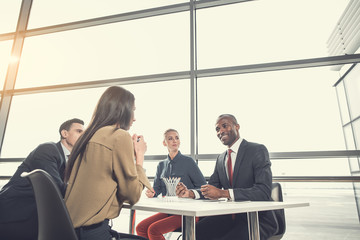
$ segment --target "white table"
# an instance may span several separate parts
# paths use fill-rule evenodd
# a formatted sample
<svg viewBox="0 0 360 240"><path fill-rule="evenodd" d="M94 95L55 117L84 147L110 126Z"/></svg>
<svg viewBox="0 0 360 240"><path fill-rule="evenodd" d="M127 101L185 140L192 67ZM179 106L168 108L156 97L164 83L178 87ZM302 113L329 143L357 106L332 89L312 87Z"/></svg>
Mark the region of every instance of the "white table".
<svg viewBox="0 0 360 240"><path fill-rule="evenodd" d="M260 240L258 214L259 210L260 211L309 206L309 203L293 202L276 202L266 201L242 202L198 200L185 198L169 197L164 198L142 198L139 202L132 206L126 205L123 207L131 209L130 231L133 231L133 215L135 210L139 210L165 213L169 214L182 215L182 219L183 223L182 228L182 240L195 240L195 217L199 217L241 213L247 213L249 225L249 240Z"/></svg>

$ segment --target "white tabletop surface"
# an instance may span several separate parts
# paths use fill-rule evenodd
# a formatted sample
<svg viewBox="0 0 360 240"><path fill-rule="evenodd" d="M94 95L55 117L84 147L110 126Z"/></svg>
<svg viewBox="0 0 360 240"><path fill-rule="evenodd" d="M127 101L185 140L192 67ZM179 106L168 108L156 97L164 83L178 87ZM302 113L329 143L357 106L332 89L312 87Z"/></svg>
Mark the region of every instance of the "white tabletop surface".
<svg viewBox="0 0 360 240"><path fill-rule="evenodd" d="M206 216L239 213L261 211L278 209L309 206L309 203L301 202L282 202L260 201L247 201L243 202L223 201L195 200L186 198L170 197L163 198L143 198L131 208L129 205L123 207L139 210L149 211L180 215L201 217Z"/></svg>

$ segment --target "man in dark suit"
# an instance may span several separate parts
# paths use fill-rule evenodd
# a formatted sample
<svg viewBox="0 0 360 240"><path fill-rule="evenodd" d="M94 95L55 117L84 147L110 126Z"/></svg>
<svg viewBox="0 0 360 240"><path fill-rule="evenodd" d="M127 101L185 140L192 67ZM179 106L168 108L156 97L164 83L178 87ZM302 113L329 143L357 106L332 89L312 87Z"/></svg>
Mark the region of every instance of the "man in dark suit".
<svg viewBox="0 0 360 240"><path fill-rule="evenodd" d="M225 198L236 201L271 201L272 178L271 165L269 158L269 154L265 146L255 143L248 142L240 137L239 130L240 127L235 117L229 114L224 114L219 116L216 122L216 130L217 136L223 144L227 146L228 150L218 156L214 172L211 176L207 185L203 185L200 190L192 191L187 189L185 185L180 183L177 187L177 196L182 197L214 199ZM249 239L247 216L245 212L241 214L213 216L202 218L196 225L196 240L220 240ZM276 233L278 226L273 211L259 212L260 232L261 239L267 239Z"/></svg>
<svg viewBox="0 0 360 240"><path fill-rule="evenodd" d="M19 175L24 172L29 172L35 169L43 169L51 175L55 181L64 196L66 185L63 181L66 161L75 143L82 133L84 129L84 123L81 119L74 118L65 122L60 126L59 131L61 139L58 143L49 142L40 145L29 154L27 158L23 161L7 184L0 190L0 239L13 240L33 240L37 239L38 228L36 203L31 185L27 178L23 178Z"/></svg>

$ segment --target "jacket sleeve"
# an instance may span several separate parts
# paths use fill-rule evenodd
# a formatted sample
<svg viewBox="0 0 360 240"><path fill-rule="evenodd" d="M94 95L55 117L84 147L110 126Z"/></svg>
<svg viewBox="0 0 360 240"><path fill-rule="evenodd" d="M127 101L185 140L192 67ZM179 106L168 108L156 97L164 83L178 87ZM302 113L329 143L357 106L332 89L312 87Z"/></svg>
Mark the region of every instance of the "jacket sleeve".
<svg viewBox="0 0 360 240"><path fill-rule="evenodd" d="M249 171L253 171L253 179L248 179L249 183L253 186L246 188L234 188L234 192L235 200L240 200L263 201L267 201L271 199L271 191L272 179L271 164L268 151L264 145L258 145L252 149L250 155L252 159L250 160L251 164L249 167ZM252 180L252 185L250 182Z"/></svg>
<svg viewBox="0 0 360 240"><path fill-rule="evenodd" d="M212 185L220 189L222 189L222 185L221 185L219 173L218 169L219 167L218 165L220 161L219 160L219 156L218 156L215 167L213 174L210 177L208 184ZM201 199L205 199L205 198L202 194L200 190L200 189L195 190L198 192Z"/></svg>
<svg viewBox="0 0 360 240"><path fill-rule="evenodd" d="M151 185L147 177L146 177L144 169L140 166L135 164L134 152L133 143L131 137L128 132L118 131L119 133L115 140L113 148L113 155L114 175L117 180L118 184L118 198L122 201L127 202L130 204L135 204L140 198L144 185L151 190Z"/></svg>
<svg viewBox="0 0 360 240"><path fill-rule="evenodd" d="M209 184L221 189L222 188L224 187L221 184L220 178L219 171L220 166L219 165L221 161L220 160L220 156L218 156L217 159L214 171L212 175L211 175L209 180Z"/></svg>
<svg viewBox="0 0 360 240"><path fill-rule="evenodd" d="M60 175L60 169L62 161L60 157L60 153L55 144L49 143L44 143L46 144L39 145L37 149L32 152L32 157L26 162L30 167L31 170L40 169L44 170L51 175L54 180L58 186L60 191L64 196L66 186L63 181L62 177Z"/></svg>

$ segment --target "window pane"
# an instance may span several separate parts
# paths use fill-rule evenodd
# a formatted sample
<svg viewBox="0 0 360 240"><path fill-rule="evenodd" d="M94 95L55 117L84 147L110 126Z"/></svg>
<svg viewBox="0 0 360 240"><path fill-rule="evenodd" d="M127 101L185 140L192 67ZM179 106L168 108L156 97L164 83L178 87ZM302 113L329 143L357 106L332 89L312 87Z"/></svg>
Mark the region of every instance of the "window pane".
<svg viewBox="0 0 360 240"><path fill-rule="evenodd" d="M280 160L272 160L272 170L273 176L350 176L350 171L348 162L348 158L331 158L327 159L302 159Z"/></svg>
<svg viewBox="0 0 360 240"><path fill-rule="evenodd" d="M360 116L360 65L356 65L348 75L344 78L346 90L350 107L351 119L355 119L356 117Z"/></svg>
<svg viewBox="0 0 360 240"><path fill-rule="evenodd" d="M15 32L19 15L21 4L21 0L1 0L0 3L0 34L5 33L11 32Z"/></svg>
<svg viewBox="0 0 360 240"><path fill-rule="evenodd" d="M347 150L354 150L356 149L355 146L354 138L351 124L348 124L348 125L344 127L344 132L346 143Z"/></svg>
<svg viewBox="0 0 360 240"><path fill-rule="evenodd" d="M351 171L353 172L358 171L360 170L359 165L359 159L357 158L349 158L349 162Z"/></svg>
<svg viewBox="0 0 360 240"><path fill-rule="evenodd" d="M1 157L25 157L36 147L42 143L50 141L56 142L60 140L60 136L58 130L61 124L67 120L75 117L84 120L86 126L89 122L93 111L95 107L96 103L104 89L89 89L87 90L77 90L65 92L58 92L24 95L14 96L13 98L2 148Z"/></svg>
<svg viewBox="0 0 360 240"><path fill-rule="evenodd" d="M345 93L343 81L336 86L336 89L338 97L338 103L340 108L342 120L343 125L344 124L346 124L350 122L349 110L348 108L347 101Z"/></svg>
<svg viewBox="0 0 360 240"><path fill-rule="evenodd" d="M293 151L314 151L344 149L344 141L335 90L332 86L337 78L337 73L331 71L327 68L304 69L225 76L198 79L199 123L199 154L221 153L226 147L221 144L215 133L215 121L220 114L231 113L236 116L240 126L240 135L247 140L261 143L266 145L270 152Z"/></svg>
<svg viewBox="0 0 360 240"><path fill-rule="evenodd" d="M358 119L352 123L353 125L354 132L356 145L357 150L360 150L360 119Z"/></svg>
<svg viewBox="0 0 360 240"><path fill-rule="evenodd" d="M0 189L9 181L7 180L0 180ZM8 174L5 175L9 176L9 172Z"/></svg>
<svg viewBox="0 0 360 240"><path fill-rule="evenodd" d="M0 41L0 56L1 54L0 63L0 86L3 87L4 85L5 78L7 73L8 66L10 62L11 58L11 53L12 45L13 41Z"/></svg>
<svg viewBox="0 0 360 240"><path fill-rule="evenodd" d="M211 176L214 171L215 167L215 165L216 161L212 160L200 160L202 161L198 161L198 165L201 171L205 177L207 177Z"/></svg>
<svg viewBox="0 0 360 240"><path fill-rule="evenodd" d="M16 86L18 88L70 83L150 74L185 70L189 69L189 23L188 13L180 13L124 22L58 33L26 38Z"/></svg>
<svg viewBox="0 0 360 240"><path fill-rule="evenodd" d="M181 140L180 151L184 154L190 154L190 84L189 80L180 80L176 81L129 85L125 87L135 94L136 102L136 109L135 114L136 120L129 132L143 135L148 146L146 154L149 155L167 155L168 153L167 149L163 145L163 133L169 128L174 128L179 132L180 140Z"/></svg>
<svg viewBox="0 0 360 240"><path fill-rule="evenodd" d="M149 177L154 177L156 175L157 167L157 166L159 162L157 161L155 161L145 160L143 166L144 170L145 168L146 174Z"/></svg>
<svg viewBox="0 0 360 240"><path fill-rule="evenodd" d="M86 127L89 122L96 104L101 95L106 88L79 90L14 96L10 113L2 150L2 157L26 157L35 147L41 143L49 141L58 142L60 137L58 131L60 124L68 119L76 117L84 120ZM190 113L189 80L178 81L123 86L134 94L136 99L136 109L135 114L136 120L129 132L144 135L148 148L146 154L150 155L159 154L167 154L166 148L162 145L163 137L163 132L168 128L174 128L178 130L182 141L181 150L184 154L190 153ZM182 93L175 95L171 89L176 89L177 93Z"/></svg>
<svg viewBox="0 0 360 240"><path fill-rule="evenodd" d="M198 38L197 42L198 50L198 69L227 66L269 62L328 56L327 47L327 42L339 19L347 5L348 1L346 0L333 1L321 0L314 1L310 0L299 0L295 1L281 0L274 0L270 1L253 1L235 4L231 4L220 7L202 9L197 11L197 24Z"/></svg>
<svg viewBox="0 0 360 240"><path fill-rule="evenodd" d="M0 176L12 176L15 172L17 168L20 164L21 163L16 162L12 162L10 163L0 163ZM1 180L0 182L0 190L1 188Z"/></svg>
<svg viewBox="0 0 360 240"><path fill-rule="evenodd" d="M163 6L177 3L188 2L185 0L174 0L170 1L166 0L150 0L152 1L144 0L130 1L108 0L103 1L91 0L75 0L77 1L69 0L56 1L40 0L35 0L33 4L29 21L29 28L34 28L65 23L110 15L113 15L128 12Z"/></svg>

